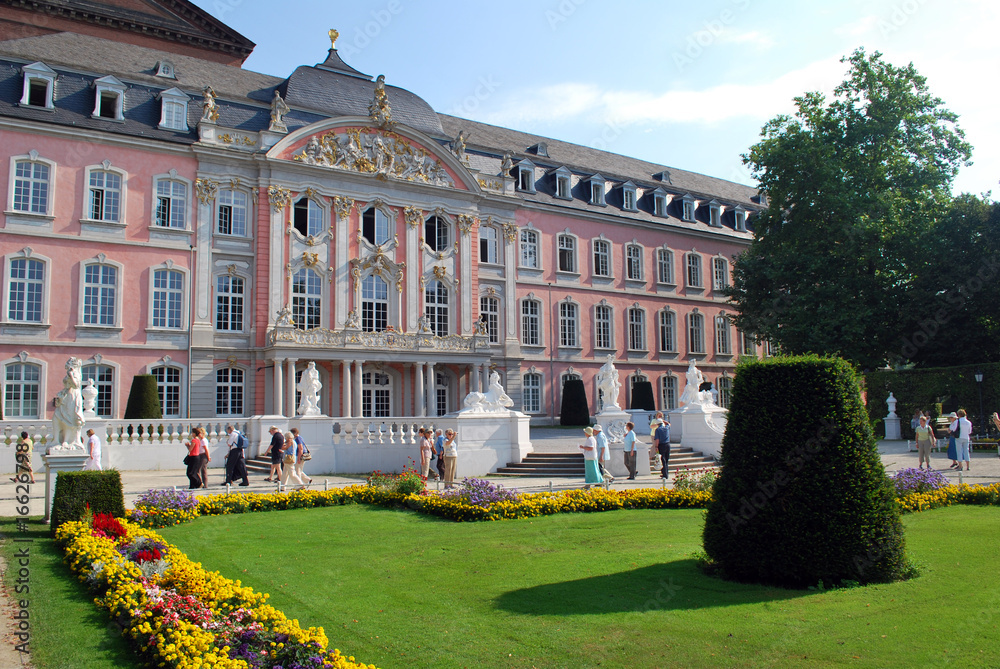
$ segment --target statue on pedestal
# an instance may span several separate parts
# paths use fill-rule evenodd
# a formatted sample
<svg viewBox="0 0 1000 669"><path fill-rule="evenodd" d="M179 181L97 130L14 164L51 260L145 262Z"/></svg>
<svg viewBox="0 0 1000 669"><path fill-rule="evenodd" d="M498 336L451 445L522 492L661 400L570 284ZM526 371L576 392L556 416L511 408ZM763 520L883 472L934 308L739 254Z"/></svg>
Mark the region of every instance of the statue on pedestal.
<svg viewBox="0 0 1000 669"><path fill-rule="evenodd" d="M53 417L53 434L55 443L54 450L63 450L83 448L81 434L85 421L83 410L81 387L82 383L82 361L72 356L65 365L66 375L63 381L63 388L55 398L56 407Z"/></svg>
<svg viewBox="0 0 1000 669"><path fill-rule="evenodd" d="M219 117L219 113L216 101L217 96L214 90L211 86L206 86L203 91L203 112L201 122L217 123Z"/></svg>
<svg viewBox="0 0 1000 669"><path fill-rule="evenodd" d="M678 402L687 406L704 405L699 388L704 380L702 373L697 368L694 360L691 360L686 375L686 384L683 392Z"/></svg>
<svg viewBox="0 0 1000 669"><path fill-rule="evenodd" d="M501 384L498 372L492 371L489 378L489 387L486 393L471 392L465 397L463 413L504 413L514 405L513 401L505 392Z"/></svg>
<svg viewBox="0 0 1000 669"><path fill-rule="evenodd" d="M621 410L618 401L621 385L618 372L614 365L614 356L609 354L604 365L601 367L597 377L597 385L603 399L603 407L602 411L613 410Z"/></svg>
<svg viewBox="0 0 1000 669"><path fill-rule="evenodd" d="M271 104L270 124L268 130L274 132L287 132L287 127L282 118L291 110L282 98L277 90L275 89Z"/></svg>
<svg viewBox="0 0 1000 669"><path fill-rule="evenodd" d="M296 389L300 392L300 402L296 412L303 416L318 416L322 414L319 408L319 392L322 387L316 367L315 362L311 361L303 372Z"/></svg>

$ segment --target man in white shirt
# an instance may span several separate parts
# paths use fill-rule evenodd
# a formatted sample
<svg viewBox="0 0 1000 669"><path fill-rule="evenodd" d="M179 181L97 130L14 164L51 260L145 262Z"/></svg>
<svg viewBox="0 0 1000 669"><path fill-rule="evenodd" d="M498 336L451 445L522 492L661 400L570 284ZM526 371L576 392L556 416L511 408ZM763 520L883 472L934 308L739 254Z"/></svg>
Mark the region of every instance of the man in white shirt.
<svg viewBox="0 0 1000 669"><path fill-rule="evenodd" d="M245 452L246 440L244 436L229 423L226 427L226 431L228 435L227 442L229 449L226 458L226 480L224 485L231 484L238 478L242 478L241 486L248 486L249 484L245 460Z"/></svg>
<svg viewBox="0 0 1000 669"><path fill-rule="evenodd" d="M965 410L960 409L957 413L957 419L949 426L953 433L957 432L956 443L957 459L959 463L958 469L961 469L961 463L965 461L965 469L969 471L971 458L970 451L970 443L972 428L972 423L967 419Z"/></svg>
<svg viewBox="0 0 1000 669"><path fill-rule="evenodd" d="M102 447L100 438L95 433L94 429L87 429L88 438L87 445L87 450L89 456L84 465L84 470L102 470L102 466L101 462L102 456Z"/></svg>

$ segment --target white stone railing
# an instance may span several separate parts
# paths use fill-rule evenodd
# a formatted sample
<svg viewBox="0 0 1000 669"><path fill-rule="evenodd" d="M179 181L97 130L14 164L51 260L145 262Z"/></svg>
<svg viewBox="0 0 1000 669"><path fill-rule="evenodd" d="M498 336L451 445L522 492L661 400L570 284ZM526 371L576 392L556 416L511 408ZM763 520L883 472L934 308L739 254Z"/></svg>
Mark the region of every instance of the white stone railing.
<svg viewBox="0 0 1000 669"><path fill-rule="evenodd" d="M388 350L417 351L423 350L436 351L472 352L490 349L488 338L484 333L468 336L453 334L440 337L427 333L377 332L369 332L357 330L333 330L322 328L303 330L290 327L280 326L267 332L267 341L269 346L285 343L299 345L325 347Z"/></svg>
<svg viewBox="0 0 1000 669"><path fill-rule="evenodd" d="M143 445L154 446L183 444L188 438L195 427L205 428L207 441L212 445L226 439L225 425L231 422L238 429L245 431L249 422L245 421L194 420L186 421L172 420L136 421L93 420L84 426L84 432L90 425L101 438L103 443L110 445ZM1 421L0 426L0 446L8 446L15 445L22 431L26 431L32 439L36 448L43 448L53 445L54 440L51 421Z"/></svg>

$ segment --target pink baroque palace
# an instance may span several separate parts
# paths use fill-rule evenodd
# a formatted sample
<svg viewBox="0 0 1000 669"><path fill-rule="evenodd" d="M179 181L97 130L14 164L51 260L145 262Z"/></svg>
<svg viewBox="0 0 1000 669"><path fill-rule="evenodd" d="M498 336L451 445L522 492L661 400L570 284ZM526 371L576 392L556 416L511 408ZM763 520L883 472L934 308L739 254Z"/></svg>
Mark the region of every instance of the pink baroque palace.
<svg viewBox="0 0 1000 669"><path fill-rule="evenodd" d="M629 407L635 381L651 382L656 409L674 410L691 360L718 389L720 405L726 406L737 357L765 353L754 339L732 329L722 291L730 282L732 259L751 242L753 215L763 206L754 188L585 147L437 113L416 94L355 70L338 56L335 30L325 59L279 78L242 69L255 44L185 0L92 2L82 14L68 0L32 3L31 12L11 2L0 11L0 181L7 185L0 227L3 303L0 318L0 373L5 421L50 420L70 356L83 360L82 378L97 389L93 416L120 421L135 374L155 374L165 419L223 421L261 415L295 417L301 373L315 362L320 415L363 418L440 416L460 409L467 393L482 390L494 370L517 408L541 424L558 418L566 379L583 379L592 415L601 409L595 375L610 354L622 376L621 406Z"/></svg>

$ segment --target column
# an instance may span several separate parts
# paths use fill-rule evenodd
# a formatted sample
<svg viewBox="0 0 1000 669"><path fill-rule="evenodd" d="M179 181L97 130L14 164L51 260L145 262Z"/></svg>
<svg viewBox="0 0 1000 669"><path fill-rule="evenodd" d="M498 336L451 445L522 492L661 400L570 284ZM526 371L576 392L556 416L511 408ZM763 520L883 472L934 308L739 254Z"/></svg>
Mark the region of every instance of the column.
<svg viewBox="0 0 1000 669"><path fill-rule="evenodd" d="M283 359L275 358L273 366L273 384L272 413L275 415L282 415L282 399L283 393L282 376L282 365Z"/></svg>
<svg viewBox="0 0 1000 669"><path fill-rule="evenodd" d="M478 365L472 365L471 368L472 373L471 377L471 381L470 385L469 392L481 392L480 369Z"/></svg>
<svg viewBox="0 0 1000 669"><path fill-rule="evenodd" d="M415 415L421 417L426 417L425 388L424 363L414 363L416 377L414 387L416 395L414 410Z"/></svg>
<svg viewBox="0 0 1000 669"><path fill-rule="evenodd" d="M354 375L353 384L354 388L353 417L360 417L362 414L362 375L363 361L359 360L354 360Z"/></svg>
<svg viewBox="0 0 1000 669"><path fill-rule="evenodd" d="M342 368L341 396L342 398L342 415L349 418L352 414L352 396L351 367L352 361L345 360L341 362Z"/></svg>
<svg viewBox="0 0 1000 669"><path fill-rule="evenodd" d="M436 384L436 380L433 362L427 362L426 387L426 416L436 416L436 395L435 390Z"/></svg>
<svg viewBox="0 0 1000 669"><path fill-rule="evenodd" d="M402 364L402 379L400 411L400 416L406 416L410 415L411 377L411 363Z"/></svg>
<svg viewBox="0 0 1000 669"><path fill-rule="evenodd" d="M489 387L489 363L482 363L481 370L481 375L480 375L482 387L476 389L479 392L486 392Z"/></svg>
<svg viewBox="0 0 1000 669"><path fill-rule="evenodd" d="M296 388L295 367L297 359L289 357L286 361L286 388L287 388L285 400L286 407L284 415L290 418L294 418L296 414L295 397Z"/></svg>

